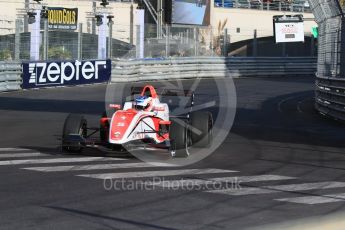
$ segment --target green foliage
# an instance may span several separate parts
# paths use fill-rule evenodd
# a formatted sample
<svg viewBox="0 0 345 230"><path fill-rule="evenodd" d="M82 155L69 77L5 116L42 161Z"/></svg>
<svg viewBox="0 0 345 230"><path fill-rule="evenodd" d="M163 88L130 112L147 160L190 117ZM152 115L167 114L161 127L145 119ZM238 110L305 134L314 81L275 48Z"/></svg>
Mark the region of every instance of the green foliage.
<svg viewBox="0 0 345 230"><path fill-rule="evenodd" d="M12 55L10 50L6 49L5 50L1 50L0 53L0 60L12 60Z"/></svg>
<svg viewBox="0 0 345 230"><path fill-rule="evenodd" d="M318 38L318 27L317 26L313 26L311 32L312 30L312 34L314 38Z"/></svg>
<svg viewBox="0 0 345 230"><path fill-rule="evenodd" d="M62 59L66 60L67 59L71 59L72 57L71 52L69 50L63 49L65 48L61 46L59 47L52 47L48 49L48 55L49 59L55 59L59 60Z"/></svg>

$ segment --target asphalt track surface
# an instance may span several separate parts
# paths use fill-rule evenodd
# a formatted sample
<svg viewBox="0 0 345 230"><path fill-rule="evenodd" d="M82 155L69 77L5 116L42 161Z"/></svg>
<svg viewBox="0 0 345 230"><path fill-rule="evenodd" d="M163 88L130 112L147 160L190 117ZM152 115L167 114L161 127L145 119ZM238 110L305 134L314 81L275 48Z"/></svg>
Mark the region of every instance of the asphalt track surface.
<svg viewBox="0 0 345 230"><path fill-rule="evenodd" d="M61 88L5 93L0 95L0 229L207 229L279 229L284 226L317 224L322 227L324 218L342 217L345 210L345 184L344 125L321 116L313 109L314 79L309 77L282 78L256 78L236 79L237 109L234 124L226 140L211 156L196 164L181 168L150 167L131 157L105 155L97 151L88 151L83 155L64 155L59 149L60 137L64 120L68 113L82 113L96 124L99 116L104 109L105 85L100 85L70 88ZM170 181L184 179L194 184L190 189L170 189L161 185L150 189L127 190L123 189L105 189L103 177L110 174L118 181L142 181L153 176ZM208 182L221 181L222 185L231 183L235 177L242 183L228 190L192 187L198 183L205 186ZM200 83L200 93L213 87L208 79ZM338 218L331 221L336 224ZM192 83L185 81L186 86Z"/></svg>

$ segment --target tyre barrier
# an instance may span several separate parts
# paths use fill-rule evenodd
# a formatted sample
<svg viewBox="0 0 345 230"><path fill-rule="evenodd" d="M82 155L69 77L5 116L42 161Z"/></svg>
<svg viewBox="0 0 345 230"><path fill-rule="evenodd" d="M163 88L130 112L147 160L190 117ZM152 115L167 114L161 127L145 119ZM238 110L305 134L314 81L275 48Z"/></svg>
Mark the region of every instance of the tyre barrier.
<svg viewBox="0 0 345 230"><path fill-rule="evenodd" d="M239 57L219 58L221 57L190 57L188 58L175 58L152 60L113 60L112 65L112 73L111 82L130 82L141 81L160 80L177 79L200 78L216 78L231 77L235 78L242 77L249 77L260 76L264 77L285 76L315 76L317 65L317 59L314 57Z"/></svg>

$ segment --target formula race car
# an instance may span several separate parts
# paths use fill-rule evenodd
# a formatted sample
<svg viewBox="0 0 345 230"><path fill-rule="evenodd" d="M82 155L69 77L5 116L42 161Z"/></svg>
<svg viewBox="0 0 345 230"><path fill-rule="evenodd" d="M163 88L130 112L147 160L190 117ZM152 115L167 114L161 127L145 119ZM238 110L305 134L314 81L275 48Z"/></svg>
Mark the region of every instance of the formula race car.
<svg viewBox="0 0 345 230"><path fill-rule="evenodd" d="M194 97L194 92L182 90L171 90L163 89L159 96L155 88L151 85L147 85L142 88L131 87L131 97L130 101L125 102L121 110L121 105L115 104L110 104L109 108L112 112L104 112L100 120L100 126L96 128L88 128L84 116L76 114L71 114L66 118L63 129L62 142L62 149L68 152L80 152L86 147L101 147L113 151L130 151L130 149L140 148L144 145L149 145L154 148L167 149L170 153L172 157L189 157L189 147L207 148L212 142L212 134L213 120L210 112L200 111L193 111ZM161 103L160 96L183 96L189 98L190 106L189 113L173 117L169 115L169 107L167 103ZM94 138L95 133L99 133L98 137Z"/></svg>

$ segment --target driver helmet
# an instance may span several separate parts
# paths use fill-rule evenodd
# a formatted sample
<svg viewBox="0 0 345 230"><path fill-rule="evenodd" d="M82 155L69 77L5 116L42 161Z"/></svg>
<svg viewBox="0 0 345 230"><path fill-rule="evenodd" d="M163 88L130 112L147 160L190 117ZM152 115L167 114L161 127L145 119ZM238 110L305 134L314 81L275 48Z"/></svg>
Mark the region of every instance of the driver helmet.
<svg viewBox="0 0 345 230"><path fill-rule="evenodd" d="M143 110L147 109L150 105L151 99L151 97L143 96L141 96L135 99L135 108L138 110Z"/></svg>

